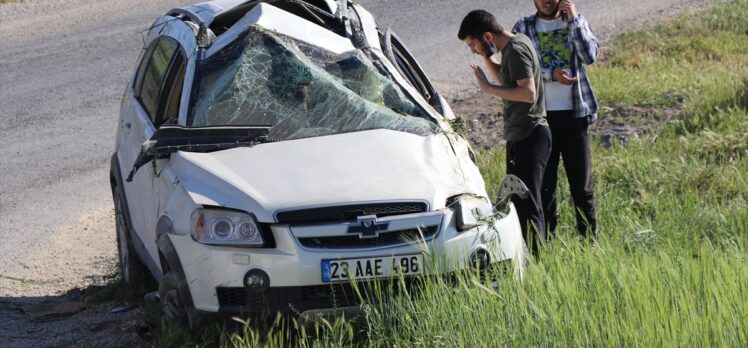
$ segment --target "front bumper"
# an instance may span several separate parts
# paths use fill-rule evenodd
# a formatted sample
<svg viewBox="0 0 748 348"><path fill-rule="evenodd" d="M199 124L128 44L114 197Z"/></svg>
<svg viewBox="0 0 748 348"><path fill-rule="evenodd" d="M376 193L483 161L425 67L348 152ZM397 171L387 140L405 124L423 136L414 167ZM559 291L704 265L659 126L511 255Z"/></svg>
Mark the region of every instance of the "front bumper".
<svg viewBox="0 0 748 348"><path fill-rule="evenodd" d="M476 251L482 249L488 253L491 263L510 260L522 264L524 255L523 243L520 226L513 205L507 216L467 231L459 232L455 226L455 217L450 209L443 210L443 220L438 234L429 242L420 244L409 244L373 250L312 250L302 247L288 226L278 225L272 227L277 248L269 249L253 249L209 246L195 242L189 235L169 235L181 261L195 308L199 311L229 314L256 314L262 312L300 313L306 310L358 306L357 298L349 284L335 284L323 283L321 275L321 261L325 259L377 257L428 252L438 256L439 262L428 262L424 257L424 272L428 274L453 272L470 266L470 256ZM260 269L269 275L270 286L263 294L255 295L245 291L243 281L245 274L251 269Z"/></svg>

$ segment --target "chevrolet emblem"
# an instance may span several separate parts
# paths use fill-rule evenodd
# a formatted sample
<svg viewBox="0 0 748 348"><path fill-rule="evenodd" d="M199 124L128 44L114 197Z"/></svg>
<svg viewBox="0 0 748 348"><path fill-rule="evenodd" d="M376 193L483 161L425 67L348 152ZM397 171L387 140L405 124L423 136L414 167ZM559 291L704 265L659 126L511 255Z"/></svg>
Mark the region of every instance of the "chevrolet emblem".
<svg viewBox="0 0 748 348"><path fill-rule="evenodd" d="M389 226L389 222L378 222L376 215L369 215L365 216L361 216L357 217L357 222L349 225L347 233L358 234L360 238L364 239L369 238L375 238L379 236L379 232L387 230Z"/></svg>

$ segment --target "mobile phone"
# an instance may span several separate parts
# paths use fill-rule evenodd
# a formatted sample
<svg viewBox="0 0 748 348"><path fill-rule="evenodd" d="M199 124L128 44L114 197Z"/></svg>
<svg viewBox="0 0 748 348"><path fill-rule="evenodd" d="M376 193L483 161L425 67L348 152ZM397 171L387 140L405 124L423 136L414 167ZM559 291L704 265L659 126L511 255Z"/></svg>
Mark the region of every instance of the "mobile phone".
<svg viewBox="0 0 748 348"><path fill-rule="evenodd" d="M569 19L567 15L567 12L565 11L561 11L561 14L563 21L568 21Z"/></svg>

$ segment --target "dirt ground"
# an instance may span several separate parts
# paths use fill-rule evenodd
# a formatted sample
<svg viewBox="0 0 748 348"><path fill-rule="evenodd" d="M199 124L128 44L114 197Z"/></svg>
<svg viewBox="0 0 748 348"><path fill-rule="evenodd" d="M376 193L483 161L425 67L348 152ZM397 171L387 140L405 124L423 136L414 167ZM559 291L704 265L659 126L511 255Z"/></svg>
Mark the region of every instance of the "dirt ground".
<svg viewBox="0 0 748 348"><path fill-rule="evenodd" d="M660 125L672 119L679 111L682 101L676 101L676 105L672 107L632 106L627 107L615 106L602 106L596 122L588 128L591 138L606 147L611 144L612 138L624 143L632 139L639 139L645 136L655 134ZM457 116L463 118L467 131L467 137L475 148L491 149L504 143L502 132L503 123L501 114L503 106L498 98L483 93L479 93L471 97L452 101L450 105Z"/></svg>
<svg viewBox="0 0 748 348"><path fill-rule="evenodd" d="M113 212L112 208L105 208L84 217L74 224L55 231L48 245L24 259L12 273L0 274L0 347L52 347L71 346L90 347L94 346L123 347L147 346L148 342L139 337L140 327L144 326L142 311L140 307L128 308L120 313L110 313L114 309L123 309L124 303L90 303L91 296L104 290L104 284L112 282L116 271L116 243L113 233L108 232L114 230Z"/></svg>

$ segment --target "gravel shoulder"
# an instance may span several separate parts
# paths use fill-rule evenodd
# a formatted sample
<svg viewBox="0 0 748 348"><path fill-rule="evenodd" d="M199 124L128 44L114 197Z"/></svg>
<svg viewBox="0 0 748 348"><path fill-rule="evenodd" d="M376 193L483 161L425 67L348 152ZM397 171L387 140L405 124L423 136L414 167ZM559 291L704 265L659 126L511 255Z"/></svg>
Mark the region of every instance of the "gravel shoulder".
<svg viewBox="0 0 748 348"><path fill-rule="evenodd" d="M638 139L656 134L660 126L674 119L678 114L682 105L682 101L677 101L674 106L654 108L650 106L601 106L598 116L598 120L590 126L589 133L593 140L606 147L610 145L615 138L617 142L625 143L632 139ZM454 112L462 118L466 130L465 134L475 149L490 149L501 145L505 143L503 136L503 121L500 112L504 107L498 98L483 93L479 93L471 97L453 100L451 106Z"/></svg>
<svg viewBox="0 0 748 348"><path fill-rule="evenodd" d="M110 281L116 265L113 213L108 180L109 158L114 150L114 135L120 99L142 43L141 35L156 16L171 8L183 6L196 1L100 0L24 0L0 4L0 145L3 151L0 161L0 323L0 346L127 346L150 345L136 334L143 315L140 308L116 314L109 311L120 303L84 304L85 308L78 306L97 286ZM404 2L399 0L359 0L378 17L380 25L394 27L448 99L457 114L467 120L470 139L479 147L493 147L501 143L501 121L495 116L502 106L498 100L478 93L468 67L470 63L479 63L454 36L463 14L474 8L483 8L500 14L498 19L507 26L532 10L530 0L501 2L485 0ZM654 2L599 0L577 0L577 7L595 26L596 32L604 43L612 34L634 29L684 10L695 10L718 1L668 0ZM609 120L603 115L592 134L621 129L625 132L646 133L647 129L616 115L639 115L647 110L612 108ZM41 303L49 309L60 303L70 305L59 315L35 317L28 312Z"/></svg>

